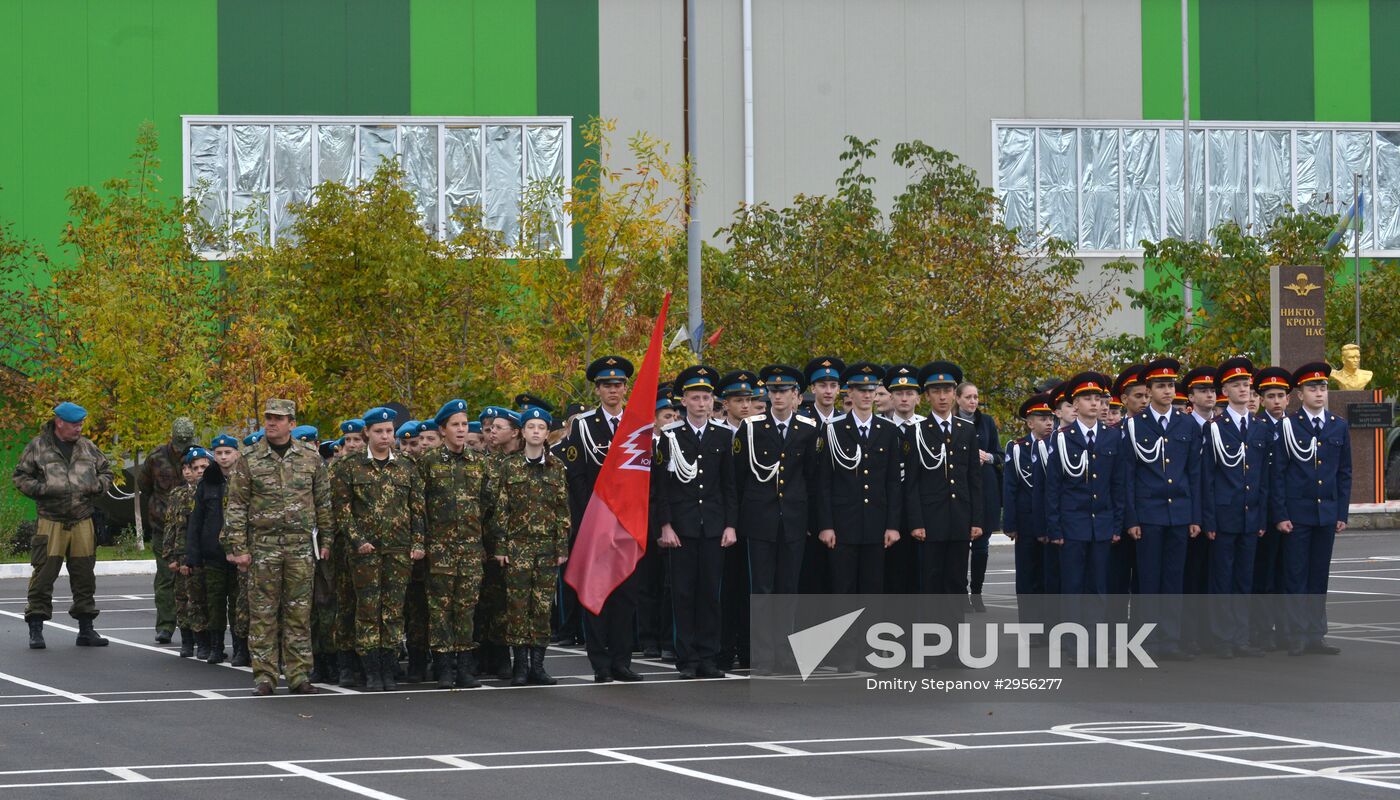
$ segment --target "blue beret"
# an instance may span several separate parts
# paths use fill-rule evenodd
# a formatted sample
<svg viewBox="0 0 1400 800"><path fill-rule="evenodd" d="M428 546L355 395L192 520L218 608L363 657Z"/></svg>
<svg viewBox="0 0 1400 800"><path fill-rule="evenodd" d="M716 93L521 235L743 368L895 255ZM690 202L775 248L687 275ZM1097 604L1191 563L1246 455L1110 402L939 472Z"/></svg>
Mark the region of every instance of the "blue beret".
<svg viewBox="0 0 1400 800"><path fill-rule="evenodd" d="M302 425L294 427L291 433L292 438L302 441L309 441L314 442L317 438L319 434L318 429L310 425Z"/></svg>
<svg viewBox="0 0 1400 800"><path fill-rule="evenodd" d="M434 420L424 420L419 422L419 432L427 432L431 431L435 432L439 430L438 423Z"/></svg>
<svg viewBox="0 0 1400 800"><path fill-rule="evenodd" d="M482 423L479 421L469 421L468 426L468 433L482 433Z"/></svg>
<svg viewBox="0 0 1400 800"><path fill-rule="evenodd" d="M553 420L552 416L542 408L537 406L531 406L519 413L520 419L519 424L523 426L524 421L539 419L544 421L548 424L552 424Z"/></svg>
<svg viewBox="0 0 1400 800"><path fill-rule="evenodd" d="M384 407L376 407L365 412L363 416L363 422L366 427L385 422L395 422L397 414L394 410Z"/></svg>
<svg viewBox="0 0 1400 800"><path fill-rule="evenodd" d="M53 411L56 417L68 423L77 423L83 421L87 414L86 410L80 406L73 403L65 401L54 407Z"/></svg>
<svg viewBox="0 0 1400 800"><path fill-rule="evenodd" d="M252 432L241 441L246 446L250 447L263 439L265 435L262 430Z"/></svg>
<svg viewBox="0 0 1400 800"><path fill-rule="evenodd" d="M194 460L202 458L207 459L212 459L211 453L202 447L195 446L188 449L183 456L183 464L191 464Z"/></svg>
<svg viewBox="0 0 1400 800"><path fill-rule="evenodd" d="M226 434L221 434L213 439L210 445L210 449L216 449L220 447L227 447L237 449L239 444L238 440L231 436Z"/></svg>
<svg viewBox="0 0 1400 800"><path fill-rule="evenodd" d="M365 427L365 423L363 419L348 419L340 423L339 428L340 432L344 434L349 433L356 433L363 432Z"/></svg>
<svg viewBox="0 0 1400 800"><path fill-rule="evenodd" d="M467 412L467 404L464 400L458 399L454 399L449 401L443 405L435 415L433 420L436 425L440 426L446 423L449 418L455 414Z"/></svg>
<svg viewBox="0 0 1400 800"><path fill-rule="evenodd" d="M518 427L521 425L521 418L519 413L503 407L497 406L488 406L479 417L482 422L491 419L500 418L505 419Z"/></svg>
<svg viewBox="0 0 1400 800"><path fill-rule="evenodd" d="M399 427L396 431L396 437L403 439L415 438L420 432L419 422L415 420L408 420Z"/></svg>

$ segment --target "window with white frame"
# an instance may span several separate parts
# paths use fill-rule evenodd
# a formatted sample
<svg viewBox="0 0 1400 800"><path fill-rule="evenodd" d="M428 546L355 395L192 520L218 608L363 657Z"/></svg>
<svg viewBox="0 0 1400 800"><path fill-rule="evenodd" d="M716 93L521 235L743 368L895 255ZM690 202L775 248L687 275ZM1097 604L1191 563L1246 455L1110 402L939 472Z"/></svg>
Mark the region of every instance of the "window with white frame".
<svg viewBox="0 0 1400 800"><path fill-rule="evenodd" d="M1180 122L1134 121L994 120L994 188L1003 203L1006 224L1070 241L1081 254L1141 254L1140 241L1183 236L1182 126ZM1199 239L1220 223L1232 220L1260 232L1287 207L1339 214L1350 207L1358 174L1360 192L1366 196L1361 244L1364 256L1400 257L1400 125L1364 123L1208 122L1192 123L1190 134L1192 189L1191 238Z"/></svg>
<svg viewBox="0 0 1400 800"><path fill-rule="evenodd" d="M184 194L197 199L202 219L226 231L236 218L246 218L256 233L273 241L288 234L295 219L295 204L309 201L314 186L326 180L352 185L371 176L385 158L398 158L405 172L405 181L427 229L445 240L461 231L453 216L468 205L482 208L485 226L502 233L509 248L519 245L523 196L527 188L546 181L560 190L549 199L550 223L542 234L540 245L557 248L565 258L573 256L565 204L572 184L571 117L478 117L297 117L187 116L183 118ZM219 258L223 253L204 252L204 257Z"/></svg>

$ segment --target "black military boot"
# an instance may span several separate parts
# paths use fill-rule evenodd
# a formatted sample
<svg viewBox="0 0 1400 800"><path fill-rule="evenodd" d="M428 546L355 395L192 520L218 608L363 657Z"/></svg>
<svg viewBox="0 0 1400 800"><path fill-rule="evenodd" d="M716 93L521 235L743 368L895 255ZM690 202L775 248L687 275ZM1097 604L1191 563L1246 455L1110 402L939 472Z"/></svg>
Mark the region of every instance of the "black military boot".
<svg viewBox="0 0 1400 800"><path fill-rule="evenodd" d="M235 635L233 637L233 652L230 664L236 667L246 667L250 665L250 656L248 648L248 638Z"/></svg>
<svg viewBox="0 0 1400 800"><path fill-rule="evenodd" d="M224 630L222 629L208 631L209 643L209 655L206 661L210 664L219 664L224 662L227 658L227 653L224 644Z"/></svg>
<svg viewBox="0 0 1400 800"><path fill-rule="evenodd" d="M337 683L339 674L339 658L336 652L333 651L323 654L325 678L322 682L328 684L333 684Z"/></svg>
<svg viewBox="0 0 1400 800"><path fill-rule="evenodd" d="M395 670L398 665L397 654L395 650L387 649L380 650L382 686L384 691L392 691L397 690L398 686L395 675Z"/></svg>
<svg viewBox="0 0 1400 800"><path fill-rule="evenodd" d="M404 678L406 683L422 683L426 680L427 651L414 648L408 651L408 667Z"/></svg>
<svg viewBox="0 0 1400 800"><path fill-rule="evenodd" d="M29 631L29 649L46 649L46 644L43 635L44 620L41 617L33 616L26 619Z"/></svg>
<svg viewBox="0 0 1400 800"><path fill-rule="evenodd" d="M495 675L498 679L505 680L511 680L514 675L512 664L512 648L504 644L493 645L496 650L496 670Z"/></svg>
<svg viewBox="0 0 1400 800"><path fill-rule="evenodd" d="M181 641L180 646L179 657L184 658L190 658L194 656L195 648L195 633L191 628L183 627L179 629Z"/></svg>
<svg viewBox="0 0 1400 800"><path fill-rule="evenodd" d="M210 637L208 631L200 631L195 633L195 637L196 649L195 658L201 661L207 661L210 654Z"/></svg>
<svg viewBox="0 0 1400 800"><path fill-rule="evenodd" d="M92 617L79 618L79 632L75 642L77 646L96 647L108 646L109 640L103 637L95 631L93 624Z"/></svg>
<svg viewBox="0 0 1400 800"><path fill-rule="evenodd" d="M356 666L358 656L352 651L341 651L338 656L339 676L338 685L346 688L363 686L363 681L358 678Z"/></svg>
<svg viewBox="0 0 1400 800"><path fill-rule="evenodd" d="M436 676L436 685L438 689L453 689L455 674L455 665L456 653L448 652L433 652L432 657L433 665Z"/></svg>
<svg viewBox="0 0 1400 800"><path fill-rule="evenodd" d="M454 686L458 688L478 688L482 685L475 677L477 673L476 655L475 651L460 651L455 654L455 675Z"/></svg>
<svg viewBox="0 0 1400 800"><path fill-rule="evenodd" d="M542 646L529 647L529 669L527 679L531 685L557 685L557 680L548 674L544 665L545 661L546 647Z"/></svg>
<svg viewBox="0 0 1400 800"><path fill-rule="evenodd" d="M383 691L384 687L380 655L380 651L376 649L358 655L363 666L365 675L364 686L366 691L374 692Z"/></svg>
<svg viewBox="0 0 1400 800"><path fill-rule="evenodd" d="M308 677L308 681L315 683L327 682L329 674L326 669L324 654L317 652L313 652L313 665Z"/></svg>
<svg viewBox="0 0 1400 800"><path fill-rule="evenodd" d="M513 653L514 663L510 682L512 686L526 686L530 667L529 658L529 648L522 646L511 647Z"/></svg>
<svg viewBox="0 0 1400 800"><path fill-rule="evenodd" d="M157 630L155 638L155 642L159 644L169 644L172 639L173 632L168 630Z"/></svg>

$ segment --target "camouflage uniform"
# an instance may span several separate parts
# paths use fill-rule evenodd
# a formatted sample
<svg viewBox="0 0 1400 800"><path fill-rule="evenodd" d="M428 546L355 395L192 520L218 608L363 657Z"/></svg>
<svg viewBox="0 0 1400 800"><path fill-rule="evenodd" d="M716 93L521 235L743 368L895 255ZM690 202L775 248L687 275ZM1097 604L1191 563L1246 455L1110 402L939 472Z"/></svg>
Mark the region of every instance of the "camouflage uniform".
<svg viewBox="0 0 1400 800"><path fill-rule="evenodd" d="M483 542L486 558L482 578L480 595L476 610L476 625L475 636L479 642L504 646L505 634L503 621L506 605L506 594L503 570L493 557L498 554L492 534L489 529L484 532ZM483 454L488 466L489 474L495 475L508 455L494 452Z"/></svg>
<svg viewBox="0 0 1400 800"><path fill-rule="evenodd" d="M332 632L335 648L343 657L347 657L356 649L355 636L355 618L356 602L351 564L349 538L343 535L343 524L337 513L334 503L332 507L335 526L330 544L331 568L335 593L336 617ZM333 488L352 457L336 461L329 470Z"/></svg>
<svg viewBox="0 0 1400 800"><path fill-rule="evenodd" d="M473 619L481 588L484 558L482 521L490 512L489 482L490 464L486 458L468 449L456 454L443 446L427 453L420 461L420 472L424 483L428 576L428 599L431 650L435 653L459 653L474 650Z"/></svg>
<svg viewBox="0 0 1400 800"><path fill-rule="evenodd" d="M542 462L530 462L521 452L501 458L493 488L495 511L489 524L497 553L507 555L509 562L504 571L506 606L502 621L505 641L513 646L544 648L548 643L550 632L549 618L550 606L556 587L558 557L566 555L570 520L564 464L547 451Z"/></svg>
<svg viewBox="0 0 1400 800"><path fill-rule="evenodd" d="M165 505L164 532L155 547L159 562L167 565L173 562L184 564L186 545L186 527L195 504L195 486L182 484L170 492ZM193 568L188 576L177 571L173 572L173 594L177 627L183 631L190 630L200 634L208 629L205 588L202 569Z"/></svg>
<svg viewBox="0 0 1400 800"><path fill-rule="evenodd" d="M306 682L311 665L310 638L310 601L314 560L311 550L313 530L331 530L330 492L324 464L314 445L293 441L284 455L278 455L265 438L254 445L235 465L230 476L224 528L220 540L226 552L236 557L252 555L252 563L248 572L250 617L249 644L255 683L276 686L279 651L289 685L295 688Z"/></svg>
<svg viewBox="0 0 1400 800"><path fill-rule="evenodd" d="M174 444L165 444L153 450L141 467L137 482L144 501L144 519L151 536L153 554L157 556L153 586L156 611L156 630L166 634L172 632L176 625L173 573L159 556L160 540L165 536L167 512L171 491L184 484L181 467L181 453ZM162 641L170 640L167 635Z"/></svg>
<svg viewBox="0 0 1400 800"><path fill-rule="evenodd" d="M428 593L428 562L426 558L412 563L404 600L404 637L409 656L409 667L407 676L408 682L419 682L423 680L430 643L430 623ZM423 451L416 455L402 455L414 469L418 470L423 459L427 458L432 451Z"/></svg>
<svg viewBox="0 0 1400 800"><path fill-rule="evenodd" d="M345 469L339 472L333 489L336 521L340 525L333 538L345 537L348 541L357 602L356 621L357 649L363 654L390 649L396 655L402 633L402 610L411 568L410 550L423 550L423 499L421 478L411 461L396 455L381 463L367 454L347 460ZM373 553L359 554L358 549L366 543L374 545Z"/></svg>

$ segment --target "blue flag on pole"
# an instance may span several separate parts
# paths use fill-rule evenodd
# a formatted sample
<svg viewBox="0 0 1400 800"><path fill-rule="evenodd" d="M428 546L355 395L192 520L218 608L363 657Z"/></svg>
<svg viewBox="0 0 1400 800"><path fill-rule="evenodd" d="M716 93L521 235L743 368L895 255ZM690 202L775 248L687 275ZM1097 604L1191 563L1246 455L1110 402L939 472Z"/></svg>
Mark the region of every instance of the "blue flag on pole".
<svg viewBox="0 0 1400 800"><path fill-rule="evenodd" d="M1364 193L1358 195L1357 202L1349 208L1341 217L1337 226L1329 237L1325 245L1327 249L1331 249L1339 243L1347 230L1362 231L1364 216Z"/></svg>

